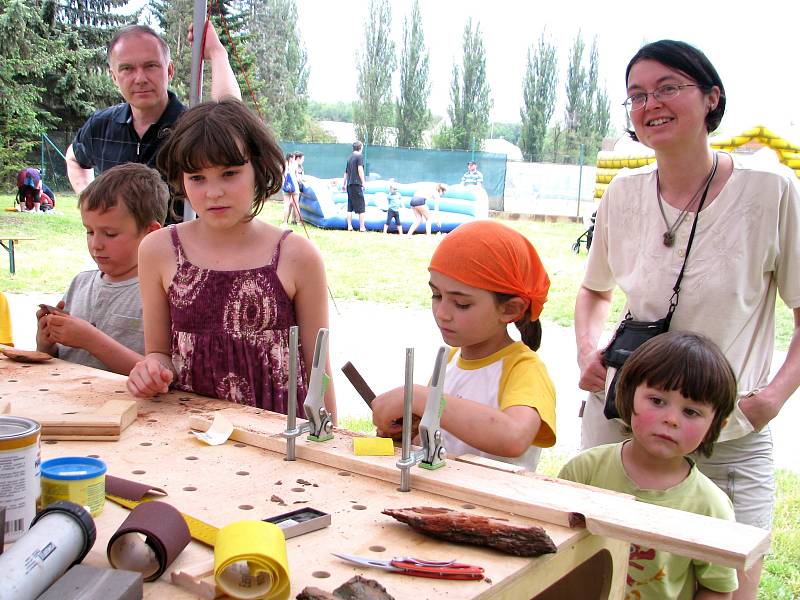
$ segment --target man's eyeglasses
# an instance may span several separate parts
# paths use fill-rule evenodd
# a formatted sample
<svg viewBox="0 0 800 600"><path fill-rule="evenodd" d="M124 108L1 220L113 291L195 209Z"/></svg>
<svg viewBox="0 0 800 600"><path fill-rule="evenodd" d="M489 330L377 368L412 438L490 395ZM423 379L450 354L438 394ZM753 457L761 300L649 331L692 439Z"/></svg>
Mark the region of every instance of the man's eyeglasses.
<svg viewBox="0 0 800 600"><path fill-rule="evenodd" d="M697 84L668 84L662 86L651 92L638 92L631 95L622 103L629 112L639 111L645 107L649 96L653 96L656 100L661 101L677 97L682 89L688 87L701 87Z"/></svg>

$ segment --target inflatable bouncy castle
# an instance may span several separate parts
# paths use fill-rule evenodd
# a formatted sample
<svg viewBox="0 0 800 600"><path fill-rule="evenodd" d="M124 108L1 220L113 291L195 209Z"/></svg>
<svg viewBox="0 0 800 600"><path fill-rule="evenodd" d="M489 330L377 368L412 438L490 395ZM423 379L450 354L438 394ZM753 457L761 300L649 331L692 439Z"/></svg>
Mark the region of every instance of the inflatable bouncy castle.
<svg viewBox="0 0 800 600"><path fill-rule="evenodd" d="M800 145L794 144L776 135L764 126L757 126L736 136L722 139L711 138L710 143L711 147L717 150L730 151L750 143L762 145L774 150L780 162L792 169L800 179ZM635 168L644 166L655 161L655 157L651 150L648 154L633 155L610 151L598 152L594 198L600 199L614 176L623 168Z"/></svg>
<svg viewBox="0 0 800 600"><path fill-rule="evenodd" d="M320 228L333 229L347 229L347 194L340 189L341 180L325 180L307 176L304 179L304 189L300 195L300 209L303 220ZM477 186L450 185L437 205L428 205L432 224L432 232L449 232L460 224L471 220L488 218L488 198L484 189ZM430 185L429 181L403 184L386 181L368 181L363 189L366 205L365 224L366 230L381 231L387 219L389 183L395 186L402 196L402 206L400 210L400 217L404 232L408 231L413 222L413 213L409 204L418 186ZM424 233L424 225L419 225L417 232ZM357 218L354 214L354 225Z"/></svg>

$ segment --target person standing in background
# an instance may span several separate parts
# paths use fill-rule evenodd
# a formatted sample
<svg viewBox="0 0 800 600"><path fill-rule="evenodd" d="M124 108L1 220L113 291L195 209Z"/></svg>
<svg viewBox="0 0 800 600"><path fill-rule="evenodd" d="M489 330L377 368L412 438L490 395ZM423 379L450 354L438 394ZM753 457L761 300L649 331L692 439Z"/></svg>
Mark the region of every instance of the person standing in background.
<svg viewBox="0 0 800 600"><path fill-rule="evenodd" d="M363 188L366 180L364 169L364 158L362 153L363 145L359 140L352 144L353 151L347 162L343 178L343 190L347 192L348 199L347 206L347 227L348 231L353 231L352 220L352 215L354 212L358 215L359 221L359 231L365 232L365 201Z"/></svg>
<svg viewBox="0 0 800 600"><path fill-rule="evenodd" d="M483 176L481 172L477 170L477 166L476 162L472 160L468 162L468 169L461 179L461 184L465 186L475 186L482 187L483 183Z"/></svg>

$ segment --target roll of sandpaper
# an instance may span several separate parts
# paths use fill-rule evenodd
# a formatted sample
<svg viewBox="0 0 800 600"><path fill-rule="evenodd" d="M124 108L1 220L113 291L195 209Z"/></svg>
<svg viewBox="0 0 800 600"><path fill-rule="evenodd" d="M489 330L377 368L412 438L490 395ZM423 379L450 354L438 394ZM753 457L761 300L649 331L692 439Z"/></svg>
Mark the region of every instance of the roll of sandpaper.
<svg viewBox="0 0 800 600"><path fill-rule="evenodd" d="M214 551L214 576L217 586L233 598L244 600L258 599L281 600L288 598L290 591L285 537L279 526L267 522L246 520L233 523L219 530Z"/></svg>
<svg viewBox="0 0 800 600"><path fill-rule="evenodd" d="M160 577L180 553L188 544L191 539L189 529L180 512L170 505L162 502L153 501L141 504L135 507L109 541L107 549L108 560L113 567L142 573L145 582L153 581ZM144 542L139 535L144 536Z"/></svg>

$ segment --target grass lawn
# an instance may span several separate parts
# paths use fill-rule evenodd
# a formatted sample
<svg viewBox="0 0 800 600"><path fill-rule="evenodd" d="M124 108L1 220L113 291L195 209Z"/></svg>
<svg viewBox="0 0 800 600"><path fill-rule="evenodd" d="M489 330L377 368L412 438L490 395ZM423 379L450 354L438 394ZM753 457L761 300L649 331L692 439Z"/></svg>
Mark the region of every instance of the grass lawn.
<svg viewBox="0 0 800 600"><path fill-rule="evenodd" d="M415 236L411 240L393 235L347 233L308 227L308 234L324 255L330 288L336 299L353 299L420 307L430 306L430 294L427 284L427 263L438 241L437 237ZM8 271L7 257L0 255L0 290L13 293L58 292L65 290L76 271L89 263L84 234L74 195L59 194L57 215L49 215L0 212L0 234L13 234L37 238L19 244L16 251L17 273L13 278ZM779 469L773 535L773 550L766 560L759 597L765 600L800 599L800 475ZM551 289L544 313L544 319L571 328L575 294L582 278L586 253L575 255L571 250L572 243L584 230L583 225L508 221L509 225L519 230L534 242L551 277ZM793 328L792 312L778 299L776 323L776 346L786 350ZM552 456L546 453L539 470L547 475L556 475L567 456ZM261 215L263 219L276 224L280 222L282 207L276 203L268 203ZM344 417L340 425L356 430L372 431L371 423ZM617 293L609 325L613 326L622 307L622 295ZM13 207L12 195L0 195L0 207Z"/></svg>

